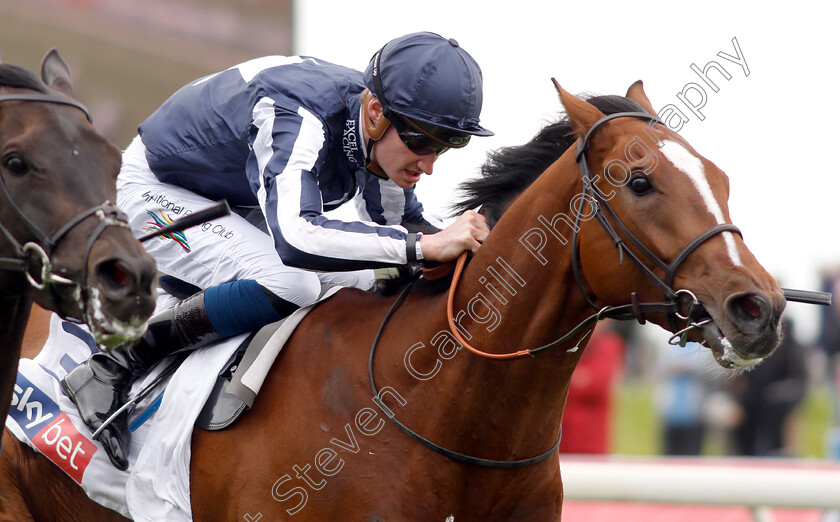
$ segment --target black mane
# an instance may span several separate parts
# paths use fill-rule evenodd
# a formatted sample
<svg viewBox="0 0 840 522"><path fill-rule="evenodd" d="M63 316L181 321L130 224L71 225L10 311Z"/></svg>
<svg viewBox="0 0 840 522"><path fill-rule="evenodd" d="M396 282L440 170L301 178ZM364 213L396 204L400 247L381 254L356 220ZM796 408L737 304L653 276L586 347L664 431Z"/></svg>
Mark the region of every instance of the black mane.
<svg viewBox="0 0 840 522"><path fill-rule="evenodd" d="M49 93L49 89L46 85L38 76L27 69L13 64L0 64L0 86L5 87L21 88L33 90L42 93Z"/></svg>
<svg viewBox="0 0 840 522"><path fill-rule="evenodd" d="M502 148L489 153L487 162L482 166L480 177L466 181L460 185L458 190L463 196L451 206L453 214L458 215L469 209L473 209L481 205L482 211L492 228L510 203L520 194L576 141L567 118L563 118L543 128L531 141L523 145ZM632 111L645 111L636 102L620 96L612 95L584 97L587 101L595 106L604 114Z"/></svg>

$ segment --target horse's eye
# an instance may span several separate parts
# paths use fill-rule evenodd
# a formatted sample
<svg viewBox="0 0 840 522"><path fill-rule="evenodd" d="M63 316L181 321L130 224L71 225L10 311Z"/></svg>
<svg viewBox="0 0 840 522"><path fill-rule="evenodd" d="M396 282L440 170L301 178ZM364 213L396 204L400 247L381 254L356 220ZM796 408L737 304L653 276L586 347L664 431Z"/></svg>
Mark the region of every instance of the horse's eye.
<svg viewBox="0 0 840 522"><path fill-rule="evenodd" d="M2 163L3 168L12 175L19 176L26 174L29 170L29 165L19 153L9 153L3 158Z"/></svg>
<svg viewBox="0 0 840 522"><path fill-rule="evenodd" d="M636 195L643 195L648 193L653 190L653 186L650 180L647 176L642 175L638 175L630 179L629 185L630 187Z"/></svg>

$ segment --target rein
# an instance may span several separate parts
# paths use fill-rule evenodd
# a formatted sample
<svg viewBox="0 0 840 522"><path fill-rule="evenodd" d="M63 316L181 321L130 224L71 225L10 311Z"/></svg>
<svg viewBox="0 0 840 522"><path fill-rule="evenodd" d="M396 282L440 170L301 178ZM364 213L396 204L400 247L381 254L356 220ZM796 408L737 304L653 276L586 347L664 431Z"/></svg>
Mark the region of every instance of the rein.
<svg viewBox="0 0 840 522"><path fill-rule="evenodd" d="M534 465L547 459L558 450L562 434L562 430L555 444L547 451L535 457L525 459L509 461L492 460L468 455L445 448L425 438L408 427L395 418L394 414L382 402L374 382L373 371L374 354L382 334L389 319L407 296L411 288L417 280L414 280L403 289L386 314L373 340L369 356L368 367L369 380L375 403L383 412L387 418L401 430L426 447L446 457L459 462L486 467L511 469Z"/></svg>
<svg viewBox="0 0 840 522"><path fill-rule="evenodd" d="M51 302L60 316L73 322L86 322L87 311L79 318L73 317L63 312L61 294L69 290L73 299L81 299L87 303L90 291L86 285L89 257L94 244L108 226L128 227L127 217L115 204L108 201L84 211L70 220L51 235L44 232L29 218L15 202L6 185L4 179L0 175L0 191L8 206L36 240L24 243L19 242L5 225L0 222L0 233L13 248L13 257L0 259L0 271L23 272L30 286L38 290L47 289ZM70 231L89 217L96 217L100 222L89 238L84 253L81 284L52 273L52 255L59 244ZM80 109L91 122L90 114L86 107L77 101L62 96L46 94L16 94L0 96L0 101L28 101L68 105Z"/></svg>

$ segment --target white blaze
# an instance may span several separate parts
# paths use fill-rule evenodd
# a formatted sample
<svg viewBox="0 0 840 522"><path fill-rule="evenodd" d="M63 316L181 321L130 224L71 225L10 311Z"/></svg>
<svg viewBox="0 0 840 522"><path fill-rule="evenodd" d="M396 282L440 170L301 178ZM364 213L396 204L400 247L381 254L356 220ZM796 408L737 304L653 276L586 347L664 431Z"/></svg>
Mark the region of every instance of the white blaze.
<svg viewBox="0 0 840 522"><path fill-rule="evenodd" d="M676 167L687 175L699 193L707 208L720 225L725 223L722 210L715 198L705 174L702 162L679 143L669 140L665 140L661 148L663 155ZM742 264L733 233L723 231L722 235L725 241L728 253L734 265L741 266Z"/></svg>

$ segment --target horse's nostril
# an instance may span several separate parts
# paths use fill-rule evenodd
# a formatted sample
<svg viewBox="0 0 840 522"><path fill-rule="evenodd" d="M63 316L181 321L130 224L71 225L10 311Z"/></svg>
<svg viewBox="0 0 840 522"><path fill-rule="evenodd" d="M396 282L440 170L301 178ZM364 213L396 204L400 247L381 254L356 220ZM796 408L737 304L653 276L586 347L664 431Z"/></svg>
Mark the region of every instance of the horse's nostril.
<svg viewBox="0 0 840 522"><path fill-rule="evenodd" d="M131 277L127 270L123 269L118 263L114 268L111 275L113 279L117 284L121 286L125 286L129 285L131 281Z"/></svg>
<svg viewBox="0 0 840 522"><path fill-rule="evenodd" d="M133 281L133 276L129 269L119 260L108 260L99 264L97 268L97 273L102 281L116 290L129 287Z"/></svg>
<svg viewBox="0 0 840 522"><path fill-rule="evenodd" d="M726 308L731 319L740 330L744 333L755 333L769 326L772 326L772 307L768 299L761 295L756 293L746 293L739 295L730 297L726 303Z"/></svg>
<svg viewBox="0 0 840 522"><path fill-rule="evenodd" d="M761 302L753 296L744 296L737 299L736 304L742 308L747 314L754 319L756 319L760 317L762 310Z"/></svg>

